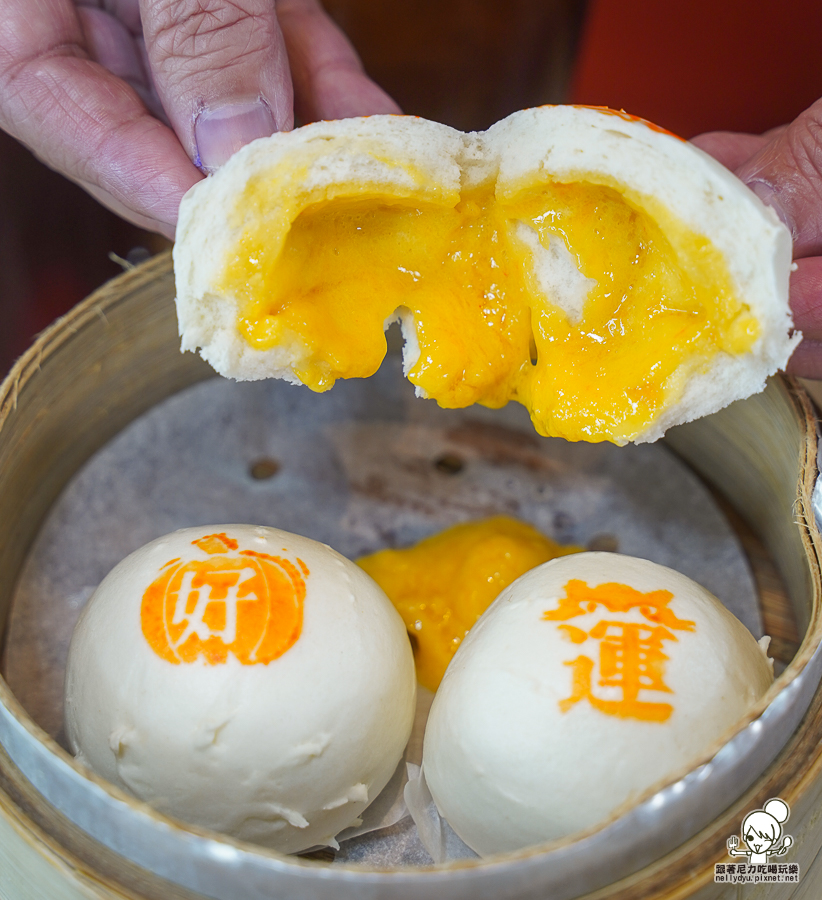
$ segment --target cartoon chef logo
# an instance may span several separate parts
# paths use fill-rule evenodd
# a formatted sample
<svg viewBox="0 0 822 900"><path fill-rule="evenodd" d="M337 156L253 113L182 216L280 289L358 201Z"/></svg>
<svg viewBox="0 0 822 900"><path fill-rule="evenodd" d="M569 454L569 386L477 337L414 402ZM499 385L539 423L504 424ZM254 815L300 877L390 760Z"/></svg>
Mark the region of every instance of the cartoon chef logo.
<svg viewBox="0 0 822 900"><path fill-rule="evenodd" d="M242 665L267 664L283 654L294 645L301 633L308 569L299 558L295 561L251 550L239 550L237 541L224 533L207 535L194 541L190 558L171 559L144 593L141 610L142 631L151 648L162 658L174 664L195 662L198 658L211 665L225 663L230 652Z"/></svg>
<svg viewBox="0 0 822 900"><path fill-rule="evenodd" d="M746 856L749 864L767 864L770 857L780 857L793 845L793 838L788 835L782 836L782 825L789 819L790 809L782 799L774 798L766 803L762 809L756 810L747 815L742 823L741 836L747 849L739 849L739 839L735 834L727 840L728 854L733 857Z"/></svg>

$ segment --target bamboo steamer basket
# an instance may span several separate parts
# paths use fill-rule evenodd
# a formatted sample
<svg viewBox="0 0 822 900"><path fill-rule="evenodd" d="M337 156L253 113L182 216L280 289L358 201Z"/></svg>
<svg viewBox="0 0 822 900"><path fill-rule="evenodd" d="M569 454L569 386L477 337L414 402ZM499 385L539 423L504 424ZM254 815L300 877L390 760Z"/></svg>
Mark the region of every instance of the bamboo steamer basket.
<svg viewBox="0 0 822 900"><path fill-rule="evenodd" d="M811 511L817 473L817 432L812 406L798 383L779 377L759 396L735 404L715 416L670 431L666 441L729 504L757 574L767 631L777 635L777 652L793 658L761 703L737 728L730 741L707 756L699 767L586 835L494 858L419 869L384 871L283 856L166 819L85 771L33 721L0 678L0 897L4 900L115 900L197 900L201 898L469 898L584 897L588 900L681 900L729 900L740 897L738 886L713 883L714 863L726 861L726 840L739 832L743 816L778 795L792 807L787 829L795 842L788 859L801 865L800 883L746 887L744 897L812 898L822 871L822 731L821 570L822 540ZM0 391L0 632L7 622L17 577L47 512L67 482L97 449L144 411L175 392L212 374L201 359L178 351L170 255L163 255L109 283L44 332L15 366ZM652 812L663 836L637 849L625 837ZM559 883L545 864L551 855L564 862ZM795 620L801 640L797 649L790 646L790 621ZM580 865L594 847L598 865Z"/></svg>

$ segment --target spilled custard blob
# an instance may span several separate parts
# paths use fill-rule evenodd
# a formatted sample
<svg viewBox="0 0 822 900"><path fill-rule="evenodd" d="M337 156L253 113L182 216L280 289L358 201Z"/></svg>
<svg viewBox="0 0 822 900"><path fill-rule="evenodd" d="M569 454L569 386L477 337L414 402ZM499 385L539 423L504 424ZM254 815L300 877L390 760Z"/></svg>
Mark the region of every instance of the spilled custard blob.
<svg viewBox="0 0 822 900"><path fill-rule="evenodd" d="M526 186L509 198L497 199L490 184L463 191L455 206L368 193L314 203L297 214L283 242L271 239L272 222L262 214L246 216L243 236L227 259L218 289L239 299L238 330L249 346L262 351L277 345L300 346L295 374L314 391L328 390L338 378L368 377L377 370L386 352L385 325L399 313L419 350L407 350L408 378L424 394L448 409L477 403L496 408L514 399L527 407L537 432L573 440L627 442L643 432L681 394L684 383L695 372L704 371L719 352L739 356L752 348L761 328L742 298L736 296L723 258L710 242L675 220L656 201L582 174L577 181ZM271 189L253 180L238 203L245 209L265 209L266 203L256 194Z"/></svg>
<svg viewBox="0 0 822 900"><path fill-rule="evenodd" d="M502 590L527 571L551 559L580 551L578 547L561 545L549 539L528 524L506 516L496 517L455 525L406 549L381 551L359 559L358 563L383 589L396 607L412 637L418 681L426 688L436 692L445 670L466 634Z"/></svg>

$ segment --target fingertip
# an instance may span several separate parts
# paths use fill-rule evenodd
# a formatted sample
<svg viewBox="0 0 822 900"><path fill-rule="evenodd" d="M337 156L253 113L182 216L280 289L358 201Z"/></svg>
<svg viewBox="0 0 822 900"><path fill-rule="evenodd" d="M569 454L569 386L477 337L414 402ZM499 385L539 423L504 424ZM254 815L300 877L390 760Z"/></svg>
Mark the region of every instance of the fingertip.
<svg viewBox="0 0 822 900"><path fill-rule="evenodd" d="M219 168L235 152L254 139L293 127L293 98L288 56L272 0L201 0L192 6L181 0L142 0L146 50L156 89L174 131L193 164L207 173Z"/></svg>
<svg viewBox="0 0 822 900"><path fill-rule="evenodd" d="M207 174L222 166L234 153L253 140L273 134L278 128L270 106L261 96L253 99L233 101L202 107L196 114L194 124L195 152L194 164Z"/></svg>
<svg viewBox="0 0 822 900"><path fill-rule="evenodd" d="M751 191L761 200L763 204L771 208L791 233L792 239L796 240L795 226L788 214L780 198L780 194L770 182L760 178L753 178L744 181Z"/></svg>
<svg viewBox="0 0 822 900"><path fill-rule="evenodd" d="M813 257L822 253L822 217L818 214L822 203L822 99L799 115L790 125L769 133L770 138L760 151L738 169L737 174L767 205L772 207L791 232L794 244L794 258Z"/></svg>

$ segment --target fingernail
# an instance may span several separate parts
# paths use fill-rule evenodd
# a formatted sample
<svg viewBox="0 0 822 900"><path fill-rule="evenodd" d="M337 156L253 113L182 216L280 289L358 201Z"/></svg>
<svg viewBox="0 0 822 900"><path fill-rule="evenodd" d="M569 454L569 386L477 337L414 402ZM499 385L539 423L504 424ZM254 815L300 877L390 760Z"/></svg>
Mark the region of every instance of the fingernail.
<svg viewBox="0 0 822 900"><path fill-rule="evenodd" d="M271 135L276 129L274 118L268 105L261 97L251 101L231 103L213 107L203 107L197 114L194 125L194 133L197 155L194 162L205 173L213 172L227 161L231 155L254 139Z"/></svg>
<svg viewBox="0 0 822 900"><path fill-rule="evenodd" d="M779 199L777 192L769 182L753 179L746 184L759 198L766 205L773 209L780 219L793 234L793 227Z"/></svg>

